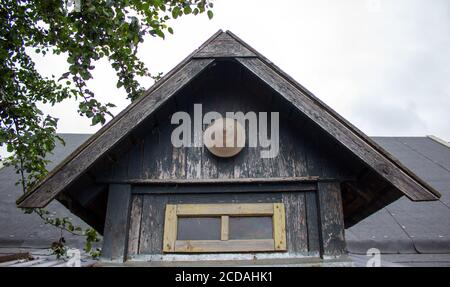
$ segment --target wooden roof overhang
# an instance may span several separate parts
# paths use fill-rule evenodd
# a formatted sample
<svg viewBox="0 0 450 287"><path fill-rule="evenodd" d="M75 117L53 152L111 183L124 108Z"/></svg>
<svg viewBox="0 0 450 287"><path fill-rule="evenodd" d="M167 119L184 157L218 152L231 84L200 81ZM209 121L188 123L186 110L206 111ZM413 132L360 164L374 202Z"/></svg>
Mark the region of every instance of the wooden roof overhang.
<svg viewBox="0 0 450 287"><path fill-rule="evenodd" d="M379 190L370 191L370 200L362 193L363 201L346 202L344 195L344 211L346 219L346 226L350 226L404 194L413 201L426 201L439 199L440 194L367 136L325 104L271 62L229 31L224 32L220 30L137 99L78 148L54 169L41 181L17 200L18 207L44 207L83 175L102 156L110 150L178 91L184 87L215 62L225 59L235 60L293 105L297 111L304 114L326 133L351 152L369 167L370 171L366 178L381 179L390 184L378 194ZM342 190L356 190L360 188L350 184L344 186ZM75 212L87 216L88 212Z"/></svg>

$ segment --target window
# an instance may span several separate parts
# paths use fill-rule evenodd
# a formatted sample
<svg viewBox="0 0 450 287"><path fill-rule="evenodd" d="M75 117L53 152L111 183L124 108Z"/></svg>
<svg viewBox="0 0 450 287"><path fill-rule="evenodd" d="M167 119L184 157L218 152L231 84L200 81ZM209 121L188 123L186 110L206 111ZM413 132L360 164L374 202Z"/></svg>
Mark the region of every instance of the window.
<svg viewBox="0 0 450 287"><path fill-rule="evenodd" d="M232 252L282 251L286 250L285 212L283 203L263 203L261 204L180 204L176 205L170 204L166 205L163 252L187 253Z"/></svg>

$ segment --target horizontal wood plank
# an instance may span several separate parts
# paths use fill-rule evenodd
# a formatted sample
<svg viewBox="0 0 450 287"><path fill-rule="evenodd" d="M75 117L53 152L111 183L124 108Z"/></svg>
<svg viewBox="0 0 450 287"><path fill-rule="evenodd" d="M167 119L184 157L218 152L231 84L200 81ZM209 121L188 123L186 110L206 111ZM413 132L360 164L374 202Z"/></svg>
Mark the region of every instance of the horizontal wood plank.
<svg viewBox="0 0 450 287"><path fill-rule="evenodd" d="M193 253L197 253L220 252L249 252L274 251L274 239L259 239L257 240L231 240L227 241L215 240L196 240L176 241L175 246L175 252Z"/></svg>
<svg viewBox="0 0 450 287"><path fill-rule="evenodd" d="M319 180L319 176L306 176L304 177L282 177L260 178L236 178L228 179L224 178L210 179L175 179L171 178L163 179L129 179L125 182L135 184L155 185L164 184L183 184L187 185L206 184L234 184L257 183L291 183L289 182L304 183L315 182ZM336 178L320 178L321 181L327 180L332 181Z"/></svg>
<svg viewBox="0 0 450 287"><path fill-rule="evenodd" d="M207 180L206 181L200 180L192 181L180 180L172 181L174 180L160 181L162 180L137 181L133 187L133 194L185 194L189 193L193 194L210 193L255 193L268 192L272 193L289 192L294 192L315 191L317 188L317 179L305 180L279 180L275 177L270 179L264 179L260 181L255 179L243 180L236 179L230 180L213 181Z"/></svg>
<svg viewBox="0 0 450 287"><path fill-rule="evenodd" d="M177 205L177 216L194 216L199 215L204 216L215 215L220 216L224 215L241 216L251 216L253 215L258 216L273 215L273 203L262 203L260 204L181 204Z"/></svg>

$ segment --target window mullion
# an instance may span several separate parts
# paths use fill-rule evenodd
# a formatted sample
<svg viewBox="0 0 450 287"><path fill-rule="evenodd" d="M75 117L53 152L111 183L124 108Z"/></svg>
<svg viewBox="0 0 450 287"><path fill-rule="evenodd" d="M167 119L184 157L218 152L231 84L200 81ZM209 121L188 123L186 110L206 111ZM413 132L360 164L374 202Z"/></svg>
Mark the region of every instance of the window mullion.
<svg viewBox="0 0 450 287"><path fill-rule="evenodd" d="M225 215L221 216L221 239L222 241L226 241L229 240L229 217L228 215Z"/></svg>

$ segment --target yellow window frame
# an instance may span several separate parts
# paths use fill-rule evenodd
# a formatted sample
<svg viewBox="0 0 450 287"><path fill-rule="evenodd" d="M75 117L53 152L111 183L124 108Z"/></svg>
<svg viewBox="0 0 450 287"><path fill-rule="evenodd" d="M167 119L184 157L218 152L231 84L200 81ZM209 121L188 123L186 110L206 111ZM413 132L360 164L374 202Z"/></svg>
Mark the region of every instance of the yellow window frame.
<svg viewBox="0 0 450 287"><path fill-rule="evenodd" d="M202 253L225 252L252 252L275 251L286 251L285 207L283 203L250 203L246 204L166 204L163 245L163 252L170 253ZM229 230L229 216L271 216L273 221L273 239L261 239L229 240L228 236ZM221 216L221 240L177 240L177 227L178 217L206 217L209 216Z"/></svg>

